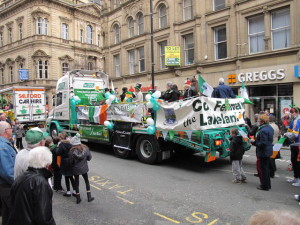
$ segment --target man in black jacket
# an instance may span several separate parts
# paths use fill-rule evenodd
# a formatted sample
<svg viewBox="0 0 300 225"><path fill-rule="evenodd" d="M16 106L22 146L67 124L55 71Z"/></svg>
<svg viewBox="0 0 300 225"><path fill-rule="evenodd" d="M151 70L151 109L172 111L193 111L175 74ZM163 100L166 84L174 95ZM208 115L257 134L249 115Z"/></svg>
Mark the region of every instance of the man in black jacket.
<svg viewBox="0 0 300 225"><path fill-rule="evenodd" d="M13 184L11 188L12 204L12 209L8 223L8 225L31 225L35 224L42 225L54 225L56 224L53 217L52 210L52 200L53 192L47 180L52 176L52 173L50 167L52 160L52 155L50 151L47 147L36 147L29 152L29 167L27 171L16 179Z"/></svg>

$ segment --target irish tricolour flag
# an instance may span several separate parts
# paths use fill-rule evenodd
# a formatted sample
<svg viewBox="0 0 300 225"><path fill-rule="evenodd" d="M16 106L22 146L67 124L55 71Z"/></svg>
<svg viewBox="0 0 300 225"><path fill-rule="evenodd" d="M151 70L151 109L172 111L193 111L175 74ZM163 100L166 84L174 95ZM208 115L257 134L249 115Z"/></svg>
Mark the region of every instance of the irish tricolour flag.
<svg viewBox="0 0 300 225"><path fill-rule="evenodd" d="M242 84L240 91L241 91L241 97L245 99L249 99L249 98L246 87L243 81Z"/></svg>
<svg viewBox="0 0 300 225"><path fill-rule="evenodd" d="M281 137L278 141L273 147L273 153L271 157L272 158L276 158L277 155L283 144L286 139L286 137Z"/></svg>
<svg viewBox="0 0 300 225"><path fill-rule="evenodd" d="M199 89L201 93L208 97L211 97L213 90L212 86L211 86L203 79L201 75L198 75L198 83Z"/></svg>

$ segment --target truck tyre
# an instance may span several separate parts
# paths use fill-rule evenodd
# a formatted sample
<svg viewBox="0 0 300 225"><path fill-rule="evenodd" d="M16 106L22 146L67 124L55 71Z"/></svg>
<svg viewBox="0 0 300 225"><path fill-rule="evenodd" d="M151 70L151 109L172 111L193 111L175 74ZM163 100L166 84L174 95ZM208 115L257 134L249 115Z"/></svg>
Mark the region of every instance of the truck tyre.
<svg viewBox="0 0 300 225"><path fill-rule="evenodd" d="M50 127L50 135L52 138L57 137L58 137L58 132L57 128L55 124L52 124Z"/></svg>
<svg viewBox="0 0 300 225"><path fill-rule="evenodd" d="M117 147L113 147L115 156L117 156L119 158L125 159L129 158L131 152L130 150L122 149Z"/></svg>
<svg viewBox="0 0 300 225"><path fill-rule="evenodd" d="M154 135L143 135L138 138L136 146L136 153L140 161L147 164L155 164L157 161L157 156L159 149L159 145Z"/></svg>

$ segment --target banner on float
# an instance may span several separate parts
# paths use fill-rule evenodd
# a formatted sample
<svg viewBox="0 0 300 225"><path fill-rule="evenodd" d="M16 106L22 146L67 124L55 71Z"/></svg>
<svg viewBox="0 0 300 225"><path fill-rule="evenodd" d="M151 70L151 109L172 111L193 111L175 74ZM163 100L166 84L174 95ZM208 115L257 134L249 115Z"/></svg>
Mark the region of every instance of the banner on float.
<svg viewBox="0 0 300 225"><path fill-rule="evenodd" d="M226 102L225 99L202 97L204 96L188 100L164 104L160 104L161 108L157 112L157 116L156 125L157 129L162 130L174 130L178 131L193 130L201 130L215 128L228 127L236 125L240 125L245 123L243 118L244 108L244 99L240 98L234 99L230 99Z"/></svg>
<svg viewBox="0 0 300 225"><path fill-rule="evenodd" d="M140 123L142 120L142 118L146 112L146 105L143 103L124 103L126 104L120 103L122 104L111 104L109 108L107 110L107 120L121 121L126 122L133 122Z"/></svg>

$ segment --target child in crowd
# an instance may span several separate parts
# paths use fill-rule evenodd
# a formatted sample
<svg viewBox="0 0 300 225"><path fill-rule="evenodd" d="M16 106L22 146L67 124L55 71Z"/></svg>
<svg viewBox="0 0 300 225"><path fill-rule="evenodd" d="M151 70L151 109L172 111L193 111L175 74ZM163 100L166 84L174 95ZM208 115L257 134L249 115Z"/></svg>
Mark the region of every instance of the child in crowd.
<svg viewBox="0 0 300 225"><path fill-rule="evenodd" d="M246 183L246 177L243 170L242 165L242 159L245 151L243 145L243 137L238 135L239 133L237 128L232 128L230 131L231 138L230 139L230 159L232 163L232 169L234 180L231 182L240 184L241 183Z"/></svg>
<svg viewBox="0 0 300 225"><path fill-rule="evenodd" d="M94 197L91 196L90 186L88 176L88 172L89 170L87 161L90 161L92 157L90 152L87 146L82 144L81 143L79 134L77 134L71 139L70 143L72 146L69 153L69 157L72 158L73 164L72 168L72 172L75 178L76 201L78 205L81 201L79 190L79 177L81 174L84 179L86 186L87 195L88 199L88 203L94 200Z"/></svg>

